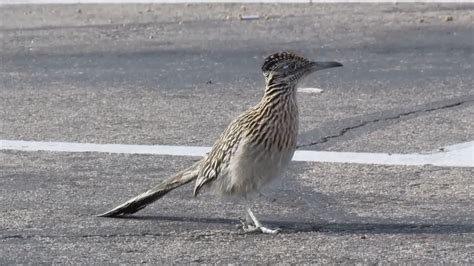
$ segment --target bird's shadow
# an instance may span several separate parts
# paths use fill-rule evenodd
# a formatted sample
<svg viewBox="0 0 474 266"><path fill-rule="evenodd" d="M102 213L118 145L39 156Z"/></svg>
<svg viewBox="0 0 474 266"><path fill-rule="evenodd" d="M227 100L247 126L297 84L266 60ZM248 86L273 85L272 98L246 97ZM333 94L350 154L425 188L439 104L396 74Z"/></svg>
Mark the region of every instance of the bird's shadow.
<svg viewBox="0 0 474 266"><path fill-rule="evenodd" d="M474 233L474 224L448 224L426 223L367 223L363 222L341 223L322 222L274 221L261 221L270 227L277 227L282 229L282 233L315 232L346 234L449 234ZM237 219L217 218L186 217L166 216L154 216L124 216L119 218L123 219L180 222L211 224L237 225L241 222Z"/></svg>

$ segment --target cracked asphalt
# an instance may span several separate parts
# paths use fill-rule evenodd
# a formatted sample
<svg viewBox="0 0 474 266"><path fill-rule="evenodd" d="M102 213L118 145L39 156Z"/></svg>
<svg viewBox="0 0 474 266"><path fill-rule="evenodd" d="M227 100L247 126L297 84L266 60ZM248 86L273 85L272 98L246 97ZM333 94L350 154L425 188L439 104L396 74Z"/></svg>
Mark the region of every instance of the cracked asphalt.
<svg viewBox="0 0 474 266"><path fill-rule="evenodd" d="M315 74L304 81L301 86L323 88L323 94L300 93L300 149L340 151L400 153L425 152L474 139L474 53L473 4L362 4L242 5L234 4L170 5L117 5L28 5L0 7L0 110L1 116L0 139L135 144L159 144L209 146L233 117L257 102L262 93L263 79L259 69L264 57L274 51L293 50L317 60L335 60L343 63L344 67ZM222 199L208 194L193 199L191 186L180 189L131 217L123 219L99 218L95 216L192 163L197 158L122 154L0 151L0 264L37 263L345 263L474 263L474 241L473 211L474 168L418 167L293 162L285 177L262 192L253 202L255 212L266 224L283 228L283 232L275 236L242 234L237 227L246 203L238 199ZM260 20L241 21L239 15L260 15Z"/></svg>

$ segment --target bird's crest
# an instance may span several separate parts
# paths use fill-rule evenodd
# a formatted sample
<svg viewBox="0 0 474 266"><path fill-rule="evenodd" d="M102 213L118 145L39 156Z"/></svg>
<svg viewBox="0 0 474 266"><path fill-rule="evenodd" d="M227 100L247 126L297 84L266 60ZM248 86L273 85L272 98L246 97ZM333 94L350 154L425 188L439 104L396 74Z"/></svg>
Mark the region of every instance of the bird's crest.
<svg viewBox="0 0 474 266"><path fill-rule="evenodd" d="M262 71L265 72L273 71L277 65L281 64L282 62L289 61L299 61L307 63L309 60L303 57L291 52L279 52L271 55L266 58L262 66Z"/></svg>

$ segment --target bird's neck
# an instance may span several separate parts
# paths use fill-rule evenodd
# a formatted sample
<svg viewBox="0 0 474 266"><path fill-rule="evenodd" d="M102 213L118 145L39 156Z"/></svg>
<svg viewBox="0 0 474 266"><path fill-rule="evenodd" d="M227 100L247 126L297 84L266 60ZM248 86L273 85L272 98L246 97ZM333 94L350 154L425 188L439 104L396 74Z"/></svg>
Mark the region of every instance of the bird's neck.
<svg viewBox="0 0 474 266"><path fill-rule="evenodd" d="M262 99L262 102L270 103L274 102L276 103L277 102L282 103L282 101L287 102L287 101L294 102L296 105L296 86L294 85L290 85L283 83L279 83L275 84L271 83L267 83L265 89L264 95Z"/></svg>
<svg viewBox="0 0 474 266"><path fill-rule="evenodd" d="M299 115L296 97L296 86L290 87L286 85L276 85L270 86L267 84L264 95L258 105L256 106L255 113L258 114L259 126L263 129L273 128L275 130L270 130L269 139L278 144L276 146L280 151L285 150L294 150L296 147L296 138L298 131Z"/></svg>
<svg viewBox="0 0 474 266"><path fill-rule="evenodd" d="M283 116L279 118L294 120L295 119L297 120L298 113L298 109L296 97L296 87L285 84L267 84L266 86L264 95L258 105L258 109L263 109L266 111L263 113L267 113L271 116L275 115L279 115L272 112L275 110L282 111L286 114L291 114L288 116Z"/></svg>
<svg viewBox="0 0 474 266"><path fill-rule="evenodd" d="M296 87L294 84L290 85L286 83L266 83L264 97L280 96L284 96L289 95L293 96L295 95Z"/></svg>

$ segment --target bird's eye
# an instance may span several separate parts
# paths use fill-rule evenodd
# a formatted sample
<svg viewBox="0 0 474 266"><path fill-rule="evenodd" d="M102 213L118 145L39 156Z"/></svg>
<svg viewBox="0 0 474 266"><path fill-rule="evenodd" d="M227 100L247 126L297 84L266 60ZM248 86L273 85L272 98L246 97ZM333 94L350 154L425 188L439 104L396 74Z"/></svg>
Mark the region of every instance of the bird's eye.
<svg viewBox="0 0 474 266"><path fill-rule="evenodd" d="M290 70L296 70L297 67L296 64L291 64L289 67Z"/></svg>

